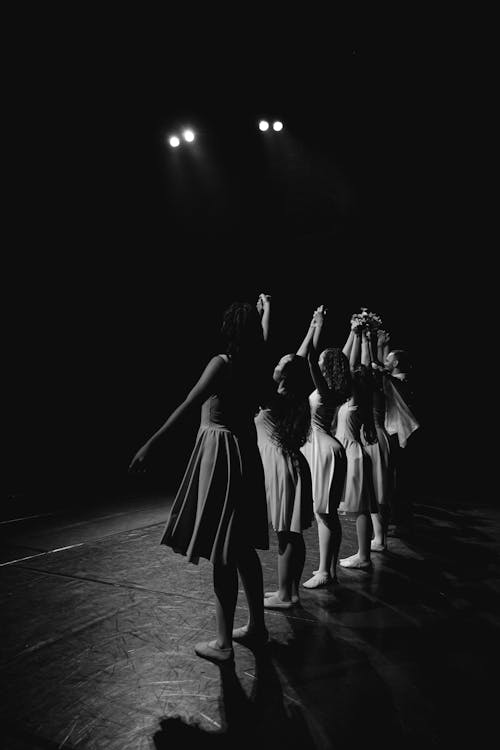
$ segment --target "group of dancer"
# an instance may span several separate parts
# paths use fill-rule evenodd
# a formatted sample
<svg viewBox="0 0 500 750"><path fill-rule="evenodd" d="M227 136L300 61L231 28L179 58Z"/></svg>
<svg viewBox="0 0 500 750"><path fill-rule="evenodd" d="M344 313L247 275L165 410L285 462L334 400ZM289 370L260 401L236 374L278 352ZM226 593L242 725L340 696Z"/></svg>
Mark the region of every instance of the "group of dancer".
<svg viewBox="0 0 500 750"><path fill-rule="evenodd" d="M221 330L225 351L213 357L186 398L135 455L129 468L134 471L144 468L151 446L173 430L189 411L201 408L201 421L192 455L173 503L161 542L197 565L201 557L212 561L216 612L216 639L195 645L197 655L220 664L234 659L233 640L252 647L266 644L269 638L264 615L266 609L289 609L300 604L300 586L312 590L330 585L337 580L337 566L370 571L372 553L385 551L391 509L398 494L399 456L418 424L412 413L406 375L405 351L390 350L388 333L370 324L370 317L353 316L344 348L319 346L326 314L324 305L316 308L298 351L285 354L274 368L268 368L266 346L270 331L271 297L261 293L256 304L235 302L225 312ZM278 549L278 585L276 591L264 592L262 568L257 550L269 550L269 523L276 534ZM320 566L301 584L307 554L303 534L317 519ZM354 555L339 559L343 531L339 514L349 514L355 519L358 549ZM249 614L247 625L234 629L234 617L238 594L238 573L247 598Z"/></svg>

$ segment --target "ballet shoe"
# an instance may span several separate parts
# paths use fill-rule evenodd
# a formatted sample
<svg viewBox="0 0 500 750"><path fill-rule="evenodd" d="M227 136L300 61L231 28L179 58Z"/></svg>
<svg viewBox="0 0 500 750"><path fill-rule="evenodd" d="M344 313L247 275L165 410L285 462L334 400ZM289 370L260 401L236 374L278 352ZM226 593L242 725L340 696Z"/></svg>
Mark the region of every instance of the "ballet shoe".
<svg viewBox="0 0 500 750"><path fill-rule="evenodd" d="M225 663L234 659L234 651L232 647L223 649L218 646L216 640L208 642L201 642L195 645L195 653L200 657L216 663Z"/></svg>
<svg viewBox="0 0 500 750"><path fill-rule="evenodd" d="M232 630L232 639L236 642L249 647L252 648L262 647L268 644L269 640L269 634L267 630L261 631L249 631L247 626L243 626Z"/></svg>
<svg viewBox="0 0 500 750"><path fill-rule="evenodd" d="M299 602L299 597L296 593L291 595L291 600L292 604L298 604ZM268 598L272 596L279 596L279 592L278 591L275 591L271 592L265 592L264 596L266 597L264 598Z"/></svg>
<svg viewBox="0 0 500 750"><path fill-rule="evenodd" d="M293 605L292 601L286 602L280 599L278 595L276 594L264 598L264 608L271 609L290 609Z"/></svg>
<svg viewBox="0 0 500 750"><path fill-rule="evenodd" d="M378 543L373 540L371 542L371 550L377 552L384 552L386 549L386 545Z"/></svg>
<svg viewBox="0 0 500 750"><path fill-rule="evenodd" d="M358 555L356 554L347 558L341 559L339 562L340 566L347 568L365 570L369 570L372 566L371 561L360 561Z"/></svg>
<svg viewBox="0 0 500 750"><path fill-rule="evenodd" d="M325 586L332 582L332 578L329 573L322 573L316 572L313 577L308 580L301 585L306 588L317 588Z"/></svg>
<svg viewBox="0 0 500 750"><path fill-rule="evenodd" d="M331 576L331 583L338 583L338 578L336 573L334 574L330 574ZM317 575L319 573L319 569L312 571L313 576Z"/></svg>

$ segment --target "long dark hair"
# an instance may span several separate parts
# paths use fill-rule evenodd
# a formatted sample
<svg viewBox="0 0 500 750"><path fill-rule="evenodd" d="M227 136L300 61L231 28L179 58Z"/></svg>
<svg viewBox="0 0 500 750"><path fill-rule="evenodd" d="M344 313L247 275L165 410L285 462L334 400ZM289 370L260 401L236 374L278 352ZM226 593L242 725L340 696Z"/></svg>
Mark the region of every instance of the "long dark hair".
<svg viewBox="0 0 500 750"><path fill-rule="evenodd" d="M334 347L327 347L320 355L322 358L321 371L329 388L333 393L340 404L346 401L352 394L352 380L349 362L346 356L340 348Z"/></svg>
<svg viewBox="0 0 500 750"><path fill-rule="evenodd" d="M236 361L250 358L261 353L264 343L262 327L260 317L255 305L247 302L233 302L224 312L221 330L221 334L226 354Z"/></svg>
<svg viewBox="0 0 500 750"><path fill-rule="evenodd" d="M373 391L374 387L373 376L371 369L364 365L360 365L353 373L353 378L355 383L361 416L363 435L366 443L373 444L377 442L378 438L376 430L373 412Z"/></svg>
<svg viewBox="0 0 500 750"><path fill-rule="evenodd" d="M270 408L270 414L273 425L272 439L280 448L284 452L293 458L297 456L299 449L307 440L310 432L311 422L309 395L311 388L311 379L307 361L303 357L293 354L290 360L285 363L281 371L279 383L283 385L283 391L272 400Z"/></svg>

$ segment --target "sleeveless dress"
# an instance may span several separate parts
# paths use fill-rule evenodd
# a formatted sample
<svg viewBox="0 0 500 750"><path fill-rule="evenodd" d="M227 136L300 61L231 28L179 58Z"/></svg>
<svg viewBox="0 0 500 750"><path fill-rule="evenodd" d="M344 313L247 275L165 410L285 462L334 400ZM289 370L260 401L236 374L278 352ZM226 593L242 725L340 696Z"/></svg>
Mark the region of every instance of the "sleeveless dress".
<svg viewBox="0 0 500 750"><path fill-rule="evenodd" d="M285 531L299 533L312 525L312 491L310 470L307 462L300 452L295 461L278 446L272 438L273 424L269 409L262 409L255 419L258 444L264 470L268 512L269 518L274 530L278 532Z"/></svg>
<svg viewBox="0 0 500 750"><path fill-rule="evenodd" d="M375 427L377 435L377 442L373 444L367 444L362 435L362 444L371 461L373 486L376 500L378 505L389 503L392 489L392 468L391 459L390 438L385 428L385 399L384 394L379 391L375 390L373 394L373 414Z"/></svg>
<svg viewBox="0 0 500 750"><path fill-rule="evenodd" d="M373 486L371 461L361 442L361 419L359 407L346 402L338 409L336 437L342 444L346 452L347 464L346 479L339 510L347 513L376 512L377 508Z"/></svg>
<svg viewBox="0 0 500 750"><path fill-rule="evenodd" d="M234 562L239 547L246 545L261 549L269 549L268 522L263 468L258 448L254 420L256 395L238 389L231 361L224 355L220 355L227 364L223 382L218 392L210 396L202 405L200 426L189 462L175 499L160 543L169 546L176 552L186 556L189 562L198 564L200 556L214 562Z"/></svg>
<svg viewBox="0 0 500 750"><path fill-rule="evenodd" d="M347 467L346 453L343 446L339 440L331 435L331 426L336 410L336 402L327 403L316 389L309 397L311 412L311 431L309 439L301 449L310 467L312 480L312 489L314 509L315 513L328 513L336 511L342 497L345 482Z"/></svg>

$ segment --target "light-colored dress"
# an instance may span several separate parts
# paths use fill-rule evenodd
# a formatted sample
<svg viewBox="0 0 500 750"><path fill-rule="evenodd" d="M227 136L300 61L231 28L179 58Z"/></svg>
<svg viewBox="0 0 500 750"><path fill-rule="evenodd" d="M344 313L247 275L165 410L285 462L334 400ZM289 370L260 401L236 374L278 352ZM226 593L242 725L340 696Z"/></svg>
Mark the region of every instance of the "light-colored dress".
<svg viewBox="0 0 500 750"><path fill-rule="evenodd" d="M263 467L258 449L254 419L256 395L238 385L231 361L224 355L220 355L226 364L222 384L217 393L210 396L202 405L200 426L189 462L172 507L161 542L187 557L190 562L197 564L200 557L216 562L234 561L242 544L261 549L269 549L268 524Z"/></svg>
<svg viewBox="0 0 500 750"><path fill-rule="evenodd" d="M368 445L361 434L363 447L370 458L372 466L372 477L375 496L378 505L389 503L393 485L392 474L390 439L385 427L385 398L383 393L375 390L373 394L373 413L374 421L377 437L377 442Z"/></svg>
<svg viewBox="0 0 500 750"><path fill-rule="evenodd" d="M359 407L346 402L338 409L337 420L336 438L342 443L346 453L347 463L346 479L339 510L347 513L376 512L377 508L373 486L371 461L361 442L361 416Z"/></svg>
<svg viewBox="0 0 500 750"><path fill-rule="evenodd" d="M262 409L255 419L258 444L264 470L267 503L269 519L275 531L280 532L285 531L299 533L312 525L312 493L310 469L307 462L300 452L294 459L282 451L272 437L274 428L269 409Z"/></svg>
<svg viewBox="0 0 500 750"><path fill-rule="evenodd" d="M327 402L322 398L317 389L309 397L311 412L311 432L308 440L301 450L307 461L311 470L314 511L318 513L328 513L336 511L342 497L345 482L347 467L346 453L340 441L331 435L331 426L337 408L334 400Z"/></svg>

